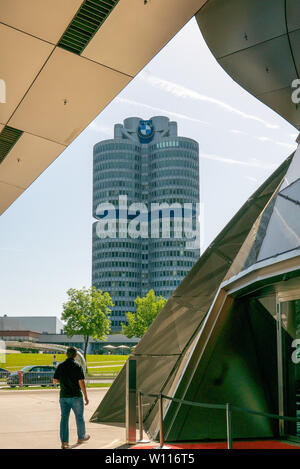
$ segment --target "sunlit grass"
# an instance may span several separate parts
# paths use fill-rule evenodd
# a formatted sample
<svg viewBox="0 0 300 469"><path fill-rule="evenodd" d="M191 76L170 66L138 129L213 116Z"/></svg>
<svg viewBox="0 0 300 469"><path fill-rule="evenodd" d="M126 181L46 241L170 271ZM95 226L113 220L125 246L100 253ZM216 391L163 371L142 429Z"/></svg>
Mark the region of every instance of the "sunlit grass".
<svg viewBox="0 0 300 469"><path fill-rule="evenodd" d="M110 373L115 372L119 372L122 368L122 366L118 366L118 367L98 367L94 369L95 368L88 368L89 373L93 373L91 374L102 372Z"/></svg>
<svg viewBox="0 0 300 469"><path fill-rule="evenodd" d="M25 366L34 365L52 365L53 361L53 354L25 353L21 353L19 354L10 354L6 355L6 362L0 365L2 367L7 369L11 371L17 371ZM101 365L105 366L106 365L115 364L118 372L127 359L129 355L87 355L87 366L97 366L94 370L94 368L90 369L93 370L102 371ZM56 362L63 362L66 358L66 354L56 354ZM103 368L103 371L111 371L115 368Z"/></svg>
<svg viewBox="0 0 300 469"><path fill-rule="evenodd" d="M17 386L13 388L9 387L6 387L0 388L0 392L9 390L13 391L28 390L53 390L54 388L50 386L38 387L40 386L35 386L21 387ZM109 383L94 383L86 384L87 389L88 388L108 388L110 387L112 383L108 382ZM56 390L59 391L59 388Z"/></svg>

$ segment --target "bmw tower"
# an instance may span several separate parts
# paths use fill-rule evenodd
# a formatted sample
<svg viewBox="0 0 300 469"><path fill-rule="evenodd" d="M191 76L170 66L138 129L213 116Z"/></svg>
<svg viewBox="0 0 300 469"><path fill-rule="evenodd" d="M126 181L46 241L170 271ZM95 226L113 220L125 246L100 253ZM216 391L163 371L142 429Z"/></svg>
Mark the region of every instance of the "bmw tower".
<svg viewBox="0 0 300 469"><path fill-rule="evenodd" d="M93 161L93 215L97 220L93 225L93 242L92 285L110 293L115 305L111 314L112 332L120 331L122 323L126 323L126 312L135 312L134 301L137 296L143 296L151 289L168 299L200 255L199 244L198 214L199 200L199 154L198 143L191 139L177 136L177 122L171 122L167 117L159 116L146 120L136 117L125 118L124 124L116 124L114 128L114 139L99 142L94 146ZM108 229L100 231L105 222Z"/></svg>

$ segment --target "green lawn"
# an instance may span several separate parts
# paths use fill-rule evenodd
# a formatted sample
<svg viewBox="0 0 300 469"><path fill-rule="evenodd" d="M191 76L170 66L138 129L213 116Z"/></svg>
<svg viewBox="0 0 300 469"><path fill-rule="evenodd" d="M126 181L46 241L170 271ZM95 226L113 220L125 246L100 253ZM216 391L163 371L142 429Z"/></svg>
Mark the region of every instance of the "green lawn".
<svg viewBox="0 0 300 469"><path fill-rule="evenodd" d="M124 362L128 359L129 355L87 355L87 363L94 362L98 363L99 362Z"/></svg>
<svg viewBox="0 0 300 469"><path fill-rule="evenodd" d="M121 365L120 367L116 367L98 368L88 368L88 372L89 376L97 375L102 374L106 375L104 374L118 373L121 371L122 367Z"/></svg>
<svg viewBox="0 0 300 469"><path fill-rule="evenodd" d="M118 373L120 371L128 357L127 355L87 355L87 366L92 368L88 368L88 376L92 377L94 375L96 376L102 374ZM19 354L10 354L6 356L6 363L0 365L2 367L12 371L17 371L25 366L34 365L52 365L53 359L53 354L21 353ZM110 387L112 383L92 383L87 385L88 388L101 387ZM63 362L67 357L63 354L56 354L56 362ZM21 389L53 389L52 387L34 387L30 386ZM1 380L0 386L6 384L6 380ZM1 388L4 389L8 389L17 390L21 388L17 387L15 388Z"/></svg>
<svg viewBox="0 0 300 469"><path fill-rule="evenodd" d="M53 386L47 386L43 387L33 386L23 387L21 388L17 386L18 387L13 388L7 387L0 388L0 394L2 389L4 391L10 390L12 391L25 390L36 390L40 389L42 390L53 389ZM109 388L111 385L111 383L93 383L85 385L88 388L99 388L97 387L104 388Z"/></svg>
<svg viewBox="0 0 300 469"><path fill-rule="evenodd" d="M91 373L108 372L106 373L112 372L116 372L121 370L123 366L124 365L119 365L121 366L116 366L106 367L108 366L102 367L98 367L96 368L92 367L88 367L89 372Z"/></svg>
<svg viewBox="0 0 300 469"><path fill-rule="evenodd" d="M0 365L2 367L12 371L15 371L29 365L52 365L53 359L53 354L47 354L21 353L19 354L8 354L6 357L6 363ZM119 371L127 359L129 355L87 355L87 366L97 366L97 368L92 368L91 371L92 372L96 371L97 373L103 371ZM56 354L56 361L59 362L64 361L67 357L63 354ZM117 365L114 367L105 367L105 365Z"/></svg>

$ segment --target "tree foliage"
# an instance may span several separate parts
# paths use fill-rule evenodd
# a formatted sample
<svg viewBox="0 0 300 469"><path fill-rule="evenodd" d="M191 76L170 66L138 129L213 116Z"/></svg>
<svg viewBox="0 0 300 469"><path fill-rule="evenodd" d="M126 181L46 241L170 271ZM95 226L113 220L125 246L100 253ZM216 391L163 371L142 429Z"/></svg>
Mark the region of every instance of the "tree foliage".
<svg viewBox="0 0 300 469"><path fill-rule="evenodd" d="M146 296L142 298L138 296L135 301L136 313L127 312L126 314L128 325L122 324L122 330L123 334L130 338L134 336L141 338L144 335L155 318L161 310L167 301L164 297L160 296L156 296L153 289L148 292Z"/></svg>
<svg viewBox="0 0 300 469"><path fill-rule="evenodd" d="M69 299L63 306L62 320L67 322L64 328L65 333L70 337L74 335L84 335L84 356L86 357L87 348L90 337L96 340L105 340L110 331L111 325L109 317L114 304L109 293L97 290L94 286L88 289L84 288L79 290L70 288L67 292Z"/></svg>

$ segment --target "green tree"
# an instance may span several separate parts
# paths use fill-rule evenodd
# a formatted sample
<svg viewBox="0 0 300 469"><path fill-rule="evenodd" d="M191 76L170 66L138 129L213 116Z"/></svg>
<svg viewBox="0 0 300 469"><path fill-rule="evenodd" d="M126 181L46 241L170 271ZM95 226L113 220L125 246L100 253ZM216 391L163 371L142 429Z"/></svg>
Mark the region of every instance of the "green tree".
<svg viewBox="0 0 300 469"><path fill-rule="evenodd" d="M109 317L114 304L109 293L97 290L94 286L88 289L84 288L79 290L70 288L67 292L69 299L63 306L62 320L66 321L66 325L64 328L65 333L70 337L74 335L83 335L84 339L84 356L85 358L90 337L96 340L105 340L110 331L111 323Z"/></svg>
<svg viewBox="0 0 300 469"><path fill-rule="evenodd" d="M141 297L137 297L134 303L135 303L136 313L127 312L126 314L128 325L122 324L122 333L129 338L135 336L140 338L144 335L153 321L165 304L167 300L161 296L156 296L153 289L148 292L146 296L142 298Z"/></svg>

